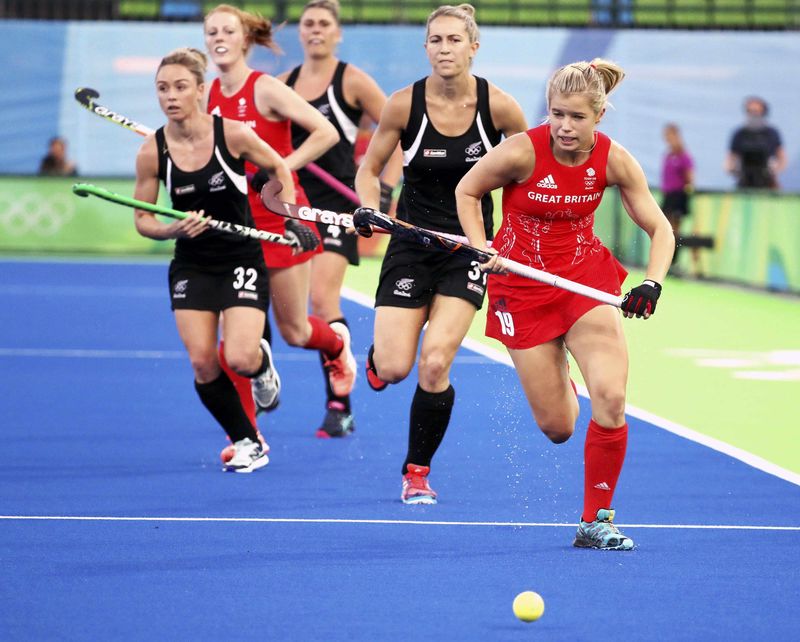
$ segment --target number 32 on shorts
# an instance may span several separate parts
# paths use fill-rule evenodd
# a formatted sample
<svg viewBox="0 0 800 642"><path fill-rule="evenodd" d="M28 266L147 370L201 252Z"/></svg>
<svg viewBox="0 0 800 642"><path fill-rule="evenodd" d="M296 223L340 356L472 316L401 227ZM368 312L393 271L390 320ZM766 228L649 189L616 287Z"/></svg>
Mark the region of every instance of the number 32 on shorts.
<svg viewBox="0 0 800 642"><path fill-rule="evenodd" d="M256 280L259 272L254 268L245 268L240 266L234 269L234 279L233 286L237 291L242 289L252 291L256 291Z"/></svg>

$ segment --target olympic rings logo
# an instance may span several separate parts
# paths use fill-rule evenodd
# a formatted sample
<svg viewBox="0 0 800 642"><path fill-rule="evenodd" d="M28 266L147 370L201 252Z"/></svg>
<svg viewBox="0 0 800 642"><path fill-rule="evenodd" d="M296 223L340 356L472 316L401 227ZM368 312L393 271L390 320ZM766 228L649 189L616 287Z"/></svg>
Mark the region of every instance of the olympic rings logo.
<svg viewBox="0 0 800 642"><path fill-rule="evenodd" d="M69 194L51 194L45 195L33 192L26 192L19 194L6 193L0 193L0 229L5 234L12 237L19 237L33 233L38 236L49 237L57 235L75 215L75 209L74 198Z"/></svg>

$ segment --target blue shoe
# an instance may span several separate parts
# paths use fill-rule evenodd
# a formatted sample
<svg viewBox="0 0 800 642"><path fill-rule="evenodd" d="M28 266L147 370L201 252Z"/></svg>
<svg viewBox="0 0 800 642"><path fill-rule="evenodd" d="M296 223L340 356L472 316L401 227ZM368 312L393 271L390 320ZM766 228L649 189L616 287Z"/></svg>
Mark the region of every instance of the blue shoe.
<svg viewBox="0 0 800 642"><path fill-rule="evenodd" d="M327 405L327 409L323 424L317 431L316 436L323 439L344 437L352 433L355 429L353 415L345 410L344 404L338 401L330 401Z"/></svg>
<svg viewBox="0 0 800 642"><path fill-rule="evenodd" d="M597 520L590 522L580 521L573 546L584 548L591 548L607 550L631 550L635 547L633 541L621 533L613 523L615 513L614 509L599 509L597 513Z"/></svg>

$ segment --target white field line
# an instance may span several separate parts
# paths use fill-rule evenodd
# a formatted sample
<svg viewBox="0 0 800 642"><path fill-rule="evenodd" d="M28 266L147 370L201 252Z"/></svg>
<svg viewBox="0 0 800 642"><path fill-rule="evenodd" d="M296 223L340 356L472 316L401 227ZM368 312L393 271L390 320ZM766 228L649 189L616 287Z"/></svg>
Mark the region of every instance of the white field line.
<svg viewBox="0 0 800 642"><path fill-rule="evenodd" d="M139 350L103 349L47 348L0 348L0 357L50 358L83 359L136 359L151 360L155 359L170 360L188 360L185 350ZM280 362L319 362L318 354L312 351L294 350L290 352L273 352L273 356ZM492 359L479 355L462 354L455 358L456 363L465 364L477 364L490 365L497 362ZM362 354L355 353L356 358L361 361L366 360L366 353Z"/></svg>
<svg viewBox="0 0 800 642"><path fill-rule="evenodd" d="M794 472L781 467L765 459L722 441L700 433L687 427L631 405L626 405L626 414L647 422L657 427L729 456L757 469L796 485L800 486L800 474ZM507 353L478 342L470 338L466 338L463 343L464 347L485 357L513 368L513 363ZM342 295L355 302L373 308L374 300L348 288L343 288ZM578 391L581 396L588 397L588 392L585 386L577 385Z"/></svg>
<svg viewBox="0 0 800 642"><path fill-rule="evenodd" d="M442 526L527 528L575 528L575 523L521 522L406 520L374 519L314 518L200 517L157 517L135 516L79 516L37 515L33 516L19 515L0 515L0 520L15 521L69 521L92 522L166 522L179 523L183 522L206 523L266 523L289 524L334 524ZM800 526L786 526L706 524L617 524L626 528L716 530L777 531L800 532Z"/></svg>

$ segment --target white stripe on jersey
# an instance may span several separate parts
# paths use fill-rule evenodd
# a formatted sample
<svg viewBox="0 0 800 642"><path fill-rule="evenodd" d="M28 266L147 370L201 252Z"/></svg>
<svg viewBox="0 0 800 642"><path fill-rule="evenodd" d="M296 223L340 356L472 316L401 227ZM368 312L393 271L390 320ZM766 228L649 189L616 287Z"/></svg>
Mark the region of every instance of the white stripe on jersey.
<svg viewBox="0 0 800 642"><path fill-rule="evenodd" d="M358 126L350 120L336 101L333 86L329 85L327 92L329 102L332 112L344 134L346 139L351 145L355 143L357 134Z"/></svg>
<svg viewBox="0 0 800 642"><path fill-rule="evenodd" d="M248 187L247 183L247 179L245 175L240 175L230 168L225 162L218 147L215 145L214 150L215 156L223 169L234 185L242 194L247 195L247 191Z"/></svg>
<svg viewBox="0 0 800 642"><path fill-rule="evenodd" d="M172 181L171 176L173 164L169 155L167 155L166 178L165 182L167 193L171 200L172 196L171 192L172 186Z"/></svg>
<svg viewBox="0 0 800 642"><path fill-rule="evenodd" d="M481 118L480 113L478 113L476 119L477 126L486 151L487 152L494 148L490 141L485 131Z"/></svg>
<svg viewBox="0 0 800 642"><path fill-rule="evenodd" d="M427 115L423 113L423 117L419 131L413 143L409 149L403 151L403 165L404 167L408 166L416 154L421 144L424 133L428 122Z"/></svg>

